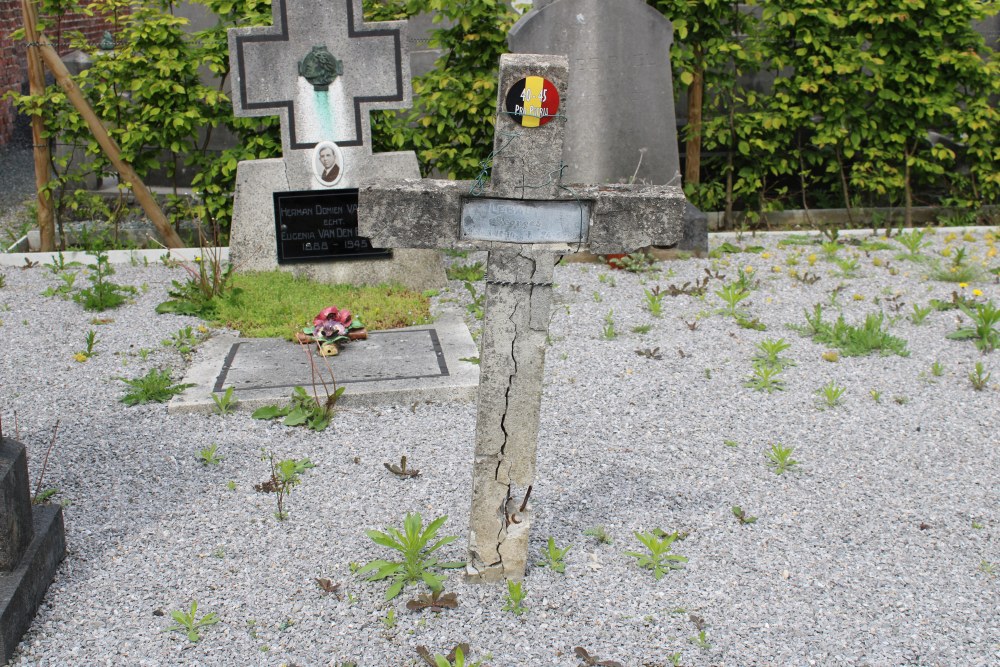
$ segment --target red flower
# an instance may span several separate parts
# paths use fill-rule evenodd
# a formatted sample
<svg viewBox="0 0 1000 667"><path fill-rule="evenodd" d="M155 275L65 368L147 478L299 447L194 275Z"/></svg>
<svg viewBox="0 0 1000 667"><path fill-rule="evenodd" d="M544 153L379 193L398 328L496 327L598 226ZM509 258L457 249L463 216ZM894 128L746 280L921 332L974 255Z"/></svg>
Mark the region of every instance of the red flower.
<svg viewBox="0 0 1000 667"><path fill-rule="evenodd" d="M347 331L350 327L352 322L352 317L350 311L346 309L339 309L335 306L331 306L321 311L314 319L313 324L315 334L325 338L332 338L346 335Z"/></svg>

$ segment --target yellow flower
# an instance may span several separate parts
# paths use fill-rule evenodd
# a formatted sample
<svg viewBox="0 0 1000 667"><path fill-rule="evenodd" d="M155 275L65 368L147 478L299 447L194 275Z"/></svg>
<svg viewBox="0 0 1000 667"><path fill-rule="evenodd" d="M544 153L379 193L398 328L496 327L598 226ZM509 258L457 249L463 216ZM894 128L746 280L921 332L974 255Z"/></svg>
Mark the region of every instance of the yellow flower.
<svg viewBox="0 0 1000 667"><path fill-rule="evenodd" d="M198 324L197 329L198 332L204 334L209 332L208 328L204 325L199 325Z"/></svg>
<svg viewBox="0 0 1000 667"><path fill-rule="evenodd" d="M85 353L81 352L75 353L73 358L78 362L82 363L87 361L89 357Z"/></svg>
<svg viewBox="0 0 1000 667"><path fill-rule="evenodd" d="M764 252L760 255L762 259L767 259L771 257L770 253L766 252Z"/></svg>
<svg viewBox="0 0 1000 667"><path fill-rule="evenodd" d="M751 273L754 272L754 267L751 265L747 265L745 268L745 272L747 273Z"/></svg>
<svg viewBox="0 0 1000 667"><path fill-rule="evenodd" d="M987 256L991 258L996 256L998 251L995 247L990 247L986 254Z"/></svg>
<svg viewBox="0 0 1000 667"><path fill-rule="evenodd" d="M875 267L879 267L883 266L884 263L882 259L876 256L873 260L873 264Z"/></svg>
<svg viewBox="0 0 1000 667"><path fill-rule="evenodd" d="M807 261L809 265L810 266L814 266L817 260L818 259L816 254L811 254L807 257Z"/></svg>
<svg viewBox="0 0 1000 667"><path fill-rule="evenodd" d="M782 267L777 265L773 265L771 269L773 273L781 273L782 271Z"/></svg>
<svg viewBox="0 0 1000 667"><path fill-rule="evenodd" d="M964 282L960 282L959 285L960 288L964 289L968 287L968 283ZM953 269L954 271L954 266Z"/></svg>
<svg viewBox="0 0 1000 667"><path fill-rule="evenodd" d="M951 256L952 252L952 248L950 246L946 246L941 252L941 256L947 257Z"/></svg>
<svg viewBox="0 0 1000 667"><path fill-rule="evenodd" d="M837 362L839 359L839 354L836 350L827 351L822 353L822 357L825 361L832 362Z"/></svg>
<svg viewBox="0 0 1000 667"><path fill-rule="evenodd" d="M945 243L949 243L957 239L958 237L956 233L952 232L948 234L947 234L944 239Z"/></svg>
<svg viewBox="0 0 1000 667"><path fill-rule="evenodd" d="M852 298L856 301L863 301L865 300L865 296L861 294L857 293L854 293Z"/></svg>
<svg viewBox="0 0 1000 667"><path fill-rule="evenodd" d="M963 240L967 242L974 242L977 240L975 236L970 232L966 232L963 236Z"/></svg>
<svg viewBox="0 0 1000 667"><path fill-rule="evenodd" d="M979 289L975 289L971 292L974 296L979 297L983 296L983 292Z"/></svg>
<svg viewBox="0 0 1000 667"><path fill-rule="evenodd" d="M202 261L200 256L196 256L195 255L194 260L196 263L200 263Z"/></svg>

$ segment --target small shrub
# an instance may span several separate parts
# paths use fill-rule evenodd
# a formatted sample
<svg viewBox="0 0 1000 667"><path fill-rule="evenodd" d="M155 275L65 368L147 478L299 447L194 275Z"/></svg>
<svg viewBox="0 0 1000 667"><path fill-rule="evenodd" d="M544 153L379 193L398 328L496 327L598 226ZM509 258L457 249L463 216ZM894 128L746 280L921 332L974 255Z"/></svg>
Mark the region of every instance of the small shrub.
<svg viewBox="0 0 1000 667"><path fill-rule="evenodd" d="M122 378L123 382L132 388L119 400L129 406L133 406L153 402L167 402L174 396L195 385L192 384L173 384L170 372L165 370L151 369L145 376L130 380Z"/></svg>

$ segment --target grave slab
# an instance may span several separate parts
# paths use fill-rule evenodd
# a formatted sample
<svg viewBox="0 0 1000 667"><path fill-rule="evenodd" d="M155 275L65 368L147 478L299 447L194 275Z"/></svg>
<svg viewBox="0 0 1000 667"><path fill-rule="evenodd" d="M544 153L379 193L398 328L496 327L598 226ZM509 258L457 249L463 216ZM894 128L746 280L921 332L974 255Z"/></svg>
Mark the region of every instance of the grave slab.
<svg viewBox="0 0 1000 667"><path fill-rule="evenodd" d="M349 343L336 357L320 357L313 347L278 339L257 339L221 336L212 339L200 348L183 381L195 385L172 399L168 407L170 413L212 413L214 406L213 395L222 396L230 385L238 402L236 409L251 411L261 406L287 403L294 387L301 386L312 392L314 370L318 393L323 396L322 378L329 383L331 370L338 385L347 388L337 406L364 407L382 404L453 400L465 401L474 399L479 379L479 365L462 359L478 358L479 352L466 326L457 315L445 314L432 324L405 328L370 332L367 340Z"/></svg>

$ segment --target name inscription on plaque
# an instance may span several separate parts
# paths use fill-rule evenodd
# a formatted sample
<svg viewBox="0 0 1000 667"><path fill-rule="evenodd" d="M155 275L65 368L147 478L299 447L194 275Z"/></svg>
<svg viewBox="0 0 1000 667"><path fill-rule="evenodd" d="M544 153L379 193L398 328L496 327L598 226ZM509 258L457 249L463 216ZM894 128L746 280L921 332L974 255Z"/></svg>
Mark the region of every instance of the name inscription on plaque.
<svg viewBox="0 0 1000 667"><path fill-rule="evenodd" d="M463 199L461 221L461 239L522 243L581 243L587 240L590 202L573 200L559 201L542 201L481 198Z"/></svg>
<svg viewBox="0 0 1000 667"><path fill-rule="evenodd" d="M388 259L392 257L391 250L373 248L368 239L358 235L357 223L358 189L353 189L274 192L273 197L275 214L278 263L337 261L353 259Z"/></svg>

